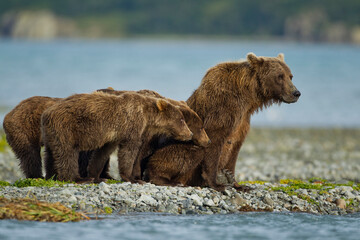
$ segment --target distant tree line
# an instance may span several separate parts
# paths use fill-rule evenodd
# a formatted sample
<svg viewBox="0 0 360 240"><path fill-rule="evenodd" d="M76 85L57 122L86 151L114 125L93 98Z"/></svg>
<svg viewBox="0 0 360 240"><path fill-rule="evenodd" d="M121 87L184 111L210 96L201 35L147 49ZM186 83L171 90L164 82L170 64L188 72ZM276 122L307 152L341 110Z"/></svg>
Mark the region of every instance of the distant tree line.
<svg viewBox="0 0 360 240"><path fill-rule="evenodd" d="M67 0L7 0L0 2L0 15L4 16L2 22L2 35L6 35L5 28L11 37L11 30L19 16L9 18L9 15L27 10L32 11L46 10L61 20L59 31L71 35L109 37L148 35L198 35L256 37L270 37L317 41L345 41L360 42L360 0L354 0L222 0L182 0L178 1L170 0L96 0L79 1ZM65 26L63 20L72 27L64 31L61 26Z"/></svg>

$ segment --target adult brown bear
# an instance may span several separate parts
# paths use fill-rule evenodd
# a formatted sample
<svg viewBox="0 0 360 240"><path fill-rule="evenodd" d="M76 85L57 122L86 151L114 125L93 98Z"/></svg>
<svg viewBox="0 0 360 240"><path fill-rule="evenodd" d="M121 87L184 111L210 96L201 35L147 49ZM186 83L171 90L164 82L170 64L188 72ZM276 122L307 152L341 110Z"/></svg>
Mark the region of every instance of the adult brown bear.
<svg viewBox="0 0 360 240"><path fill-rule="evenodd" d="M254 53L249 53L245 61L221 63L208 70L199 86L187 101L188 106L196 112L204 122L205 130L212 142L209 147L200 149L190 144L177 144L168 146L157 151L150 157L147 167L146 179L155 184L166 185L186 185L199 186L206 185L223 192L225 186L216 182L217 171L230 171L234 174L236 161L238 153L250 127L250 119L252 114L275 103L295 103L301 95L292 82L292 73L284 61L284 57L282 53L275 57L257 57Z"/></svg>
<svg viewBox="0 0 360 240"><path fill-rule="evenodd" d="M6 134L6 138L8 143L11 147L20 162L20 167L26 178L42 178L42 171L41 146L43 146L43 142L41 136L41 114L48 108L63 99L61 98L55 98L43 96L33 96L22 101L4 117L3 128ZM88 152L81 152L79 158L79 165L85 165L85 168L80 169L80 174L85 177L87 173L86 169L87 165L87 160L92 154ZM102 178L111 178L105 170L102 174ZM107 92L113 90L111 87L107 89L100 89L96 91Z"/></svg>
<svg viewBox="0 0 360 240"><path fill-rule="evenodd" d="M119 172L125 164L125 169L132 169L137 154L143 143L142 135L161 134L183 141L191 140L193 135L186 124L183 115L179 109L165 100L146 96L136 93L124 93L119 96L99 92L91 94L76 94L61 101L46 109L41 117L42 135L46 149L45 161L47 179L55 174L58 180L78 181L76 182L99 180L101 172L111 153L119 146ZM88 172L90 179L80 178L78 167L78 152L95 150L89 163ZM124 180L133 182L132 179L126 179L121 175Z"/></svg>

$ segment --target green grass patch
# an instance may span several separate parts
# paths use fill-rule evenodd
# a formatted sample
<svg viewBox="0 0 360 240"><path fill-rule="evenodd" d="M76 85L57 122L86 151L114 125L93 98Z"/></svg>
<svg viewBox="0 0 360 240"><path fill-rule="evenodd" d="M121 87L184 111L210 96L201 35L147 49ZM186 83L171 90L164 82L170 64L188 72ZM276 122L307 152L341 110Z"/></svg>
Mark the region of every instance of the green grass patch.
<svg viewBox="0 0 360 240"><path fill-rule="evenodd" d="M10 186L12 185L8 182L4 181L0 181L0 186L4 186L2 187L6 186Z"/></svg>
<svg viewBox="0 0 360 240"><path fill-rule="evenodd" d="M298 184L305 183L305 182L301 180L291 179L282 179L278 182L281 184Z"/></svg>
<svg viewBox="0 0 360 240"><path fill-rule="evenodd" d="M46 180L41 178L28 178L26 179L20 179L16 181L13 185L13 186L18 187L61 187L67 184L73 184L76 182L64 181L58 181L51 179Z"/></svg>
<svg viewBox="0 0 360 240"><path fill-rule="evenodd" d="M296 180L286 179L280 180L281 185L282 184L286 184L286 186L272 187L271 188L272 191L281 191L287 194L292 196L295 195L299 198L308 201L309 203L318 205L319 203L318 202L307 195L298 193L296 190L301 189L306 189L317 190L319 194L329 194L327 190L332 189L338 186L350 186L355 190L356 190L360 189L360 184L354 184L354 182L349 181L348 183L342 184L337 184L331 183L328 181L324 179L316 178L312 178L307 182L300 180Z"/></svg>
<svg viewBox="0 0 360 240"><path fill-rule="evenodd" d="M239 185L248 184L258 184L262 185L268 182L266 181L242 181L238 182Z"/></svg>
<svg viewBox="0 0 360 240"><path fill-rule="evenodd" d="M104 207L104 212L107 214L112 214L113 211L111 207Z"/></svg>
<svg viewBox="0 0 360 240"><path fill-rule="evenodd" d="M109 179L105 182L108 184L113 184L122 183L124 182L120 180L110 179Z"/></svg>
<svg viewBox="0 0 360 240"><path fill-rule="evenodd" d="M4 152L8 147L9 149L9 146L6 140L6 138L5 134L2 133L0 137L0 152Z"/></svg>

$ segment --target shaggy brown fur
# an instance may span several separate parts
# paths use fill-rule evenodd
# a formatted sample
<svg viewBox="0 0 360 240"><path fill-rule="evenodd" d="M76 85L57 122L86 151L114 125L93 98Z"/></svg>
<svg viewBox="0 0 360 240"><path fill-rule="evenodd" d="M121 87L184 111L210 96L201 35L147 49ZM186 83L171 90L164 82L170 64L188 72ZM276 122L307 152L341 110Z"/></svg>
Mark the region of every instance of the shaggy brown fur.
<svg viewBox="0 0 360 240"><path fill-rule="evenodd" d="M6 134L6 138L9 145L10 145L16 156L20 161L20 167L24 174L28 178L42 178L42 165L40 153L41 147L43 143L41 139L40 123L41 119L41 115L45 109L62 99L60 98L55 98L36 96L24 100L18 104L15 108L6 115L3 122L3 128Z"/></svg>
<svg viewBox="0 0 360 240"><path fill-rule="evenodd" d="M147 171L149 180L153 183L164 185L177 185L175 184L200 186L204 184L220 191L224 191L224 185L216 183L217 171L228 170L234 173L237 155L249 129L251 115L255 112L269 106L274 103L292 103L298 100L300 93L293 84L291 71L285 63L282 53L277 57L258 57L251 53L247 55L247 61L222 63L208 70L198 88L187 101L190 108L197 112L204 122L205 129L212 142L209 147L200 149L190 144L181 144L171 145L158 150L150 158Z"/></svg>
<svg viewBox="0 0 360 240"><path fill-rule="evenodd" d="M211 142L206 133L204 129L203 122L197 114L196 112L189 108L186 102L173 100L166 98L155 92L150 90L142 90L137 92L147 96L153 96L160 99L164 99L171 103L179 108L183 115L186 123L193 134L192 141L195 145L203 147L207 147ZM133 170L132 176L136 181L141 183L142 175L143 171L146 166L148 157L154 153L156 149L158 149L168 144L176 142L172 139L163 135L149 135L143 137L143 144L140 150L135 163Z"/></svg>
<svg viewBox="0 0 360 240"><path fill-rule="evenodd" d="M42 132L46 150L45 160L46 164L46 178L56 175L58 180L67 180L80 182L94 180L81 178L78 172L78 164L77 160L79 152L95 150L89 163L88 169L89 177L99 181L100 174L110 154L120 145L119 154L119 171L123 180L133 182L131 175L135 159L142 144L142 135L147 134L151 135L164 134L182 141L190 140L193 135L187 126L181 111L165 100L148 97L135 93L126 93L116 96L100 92L91 94L77 94L57 103L45 110L42 116Z"/></svg>
<svg viewBox="0 0 360 240"><path fill-rule="evenodd" d="M163 99L178 107L181 112L182 112L187 125L194 135L193 134L192 142L199 146L205 147L209 145L211 141L208 137L204 129L202 121L195 111L188 107L187 103L183 101L178 101L166 98L154 91L145 89L134 92L142 95L152 97ZM146 165L146 161L149 156L153 154L155 150L164 146L167 144L174 142L174 140L164 135L146 135L142 137L143 143L137 157L133 167L132 174L132 179L139 183L143 183L142 178L142 172ZM128 94L135 91L120 91L107 88L109 89L102 89L98 90L106 93L116 95L120 95L127 92ZM87 160L82 161L83 165L84 166L79 169L83 169L88 164ZM121 157L119 155L119 160ZM106 164L109 165L109 162ZM122 163L119 164L123 165Z"/></svg>
<svg viewBox="0 0 360 240"><path fill-rule="evenodd" d="M46 109L62 99L63 98L55 98L39 96L35 96L24 100L21 102L5 116L3 123L3 128L6 134L8 144L10 145L16 156L20 161L20 167L26 178L42 178L42 162L40 152L43 142L41 138L41 130L40 132L41 124L41 115ZM79 165L85 167L80 167L80 175L86 178L87 172L88 159L91 155L91 152L81 152L79 156ZM102 174L102 178L112 178L107 174L107 167ZM96 91L107 92L113 90L111 87L107 89L101 89Z"/></svg>

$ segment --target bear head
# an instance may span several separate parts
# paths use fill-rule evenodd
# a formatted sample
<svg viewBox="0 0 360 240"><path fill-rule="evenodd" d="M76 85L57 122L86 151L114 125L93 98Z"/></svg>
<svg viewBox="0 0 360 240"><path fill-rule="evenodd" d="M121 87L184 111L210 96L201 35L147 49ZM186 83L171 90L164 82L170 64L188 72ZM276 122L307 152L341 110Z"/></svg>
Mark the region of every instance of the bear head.
<svg viewBox="0 0 360 240"><path fill-rule="evenodd" d="M193 134L192 140L196 145L204 147L207 147L211 142L204 128L203 122L196 112L189 107L188 106L185 102L181 101L179 107L179 108L183 115L185 119L187 125L194 135Z"/></svg>
<svg viewBox="0 0 360 240"><path fill-rule="evenodd" d="M158 129L161 129L161 133L172 137L177 140L184 141L188 141L192 139L193 135L188 126L182 113L177 106L170 103L164 99L156 99L156 106L157 112L155 118L155 122Z"/></svg>
<svg viewBox="0 0 360 240"><path fill-rule="evenodd" d="M256 73L256 79L258 82L262 94L265 99L288 103L292 103L296 102L299 98L301 94L295 86L292 81L293 76L290 69L287 65L284 60L284 55L280 54L276 57L258 57L252 53L247 54L247 60Z"/></svg>

